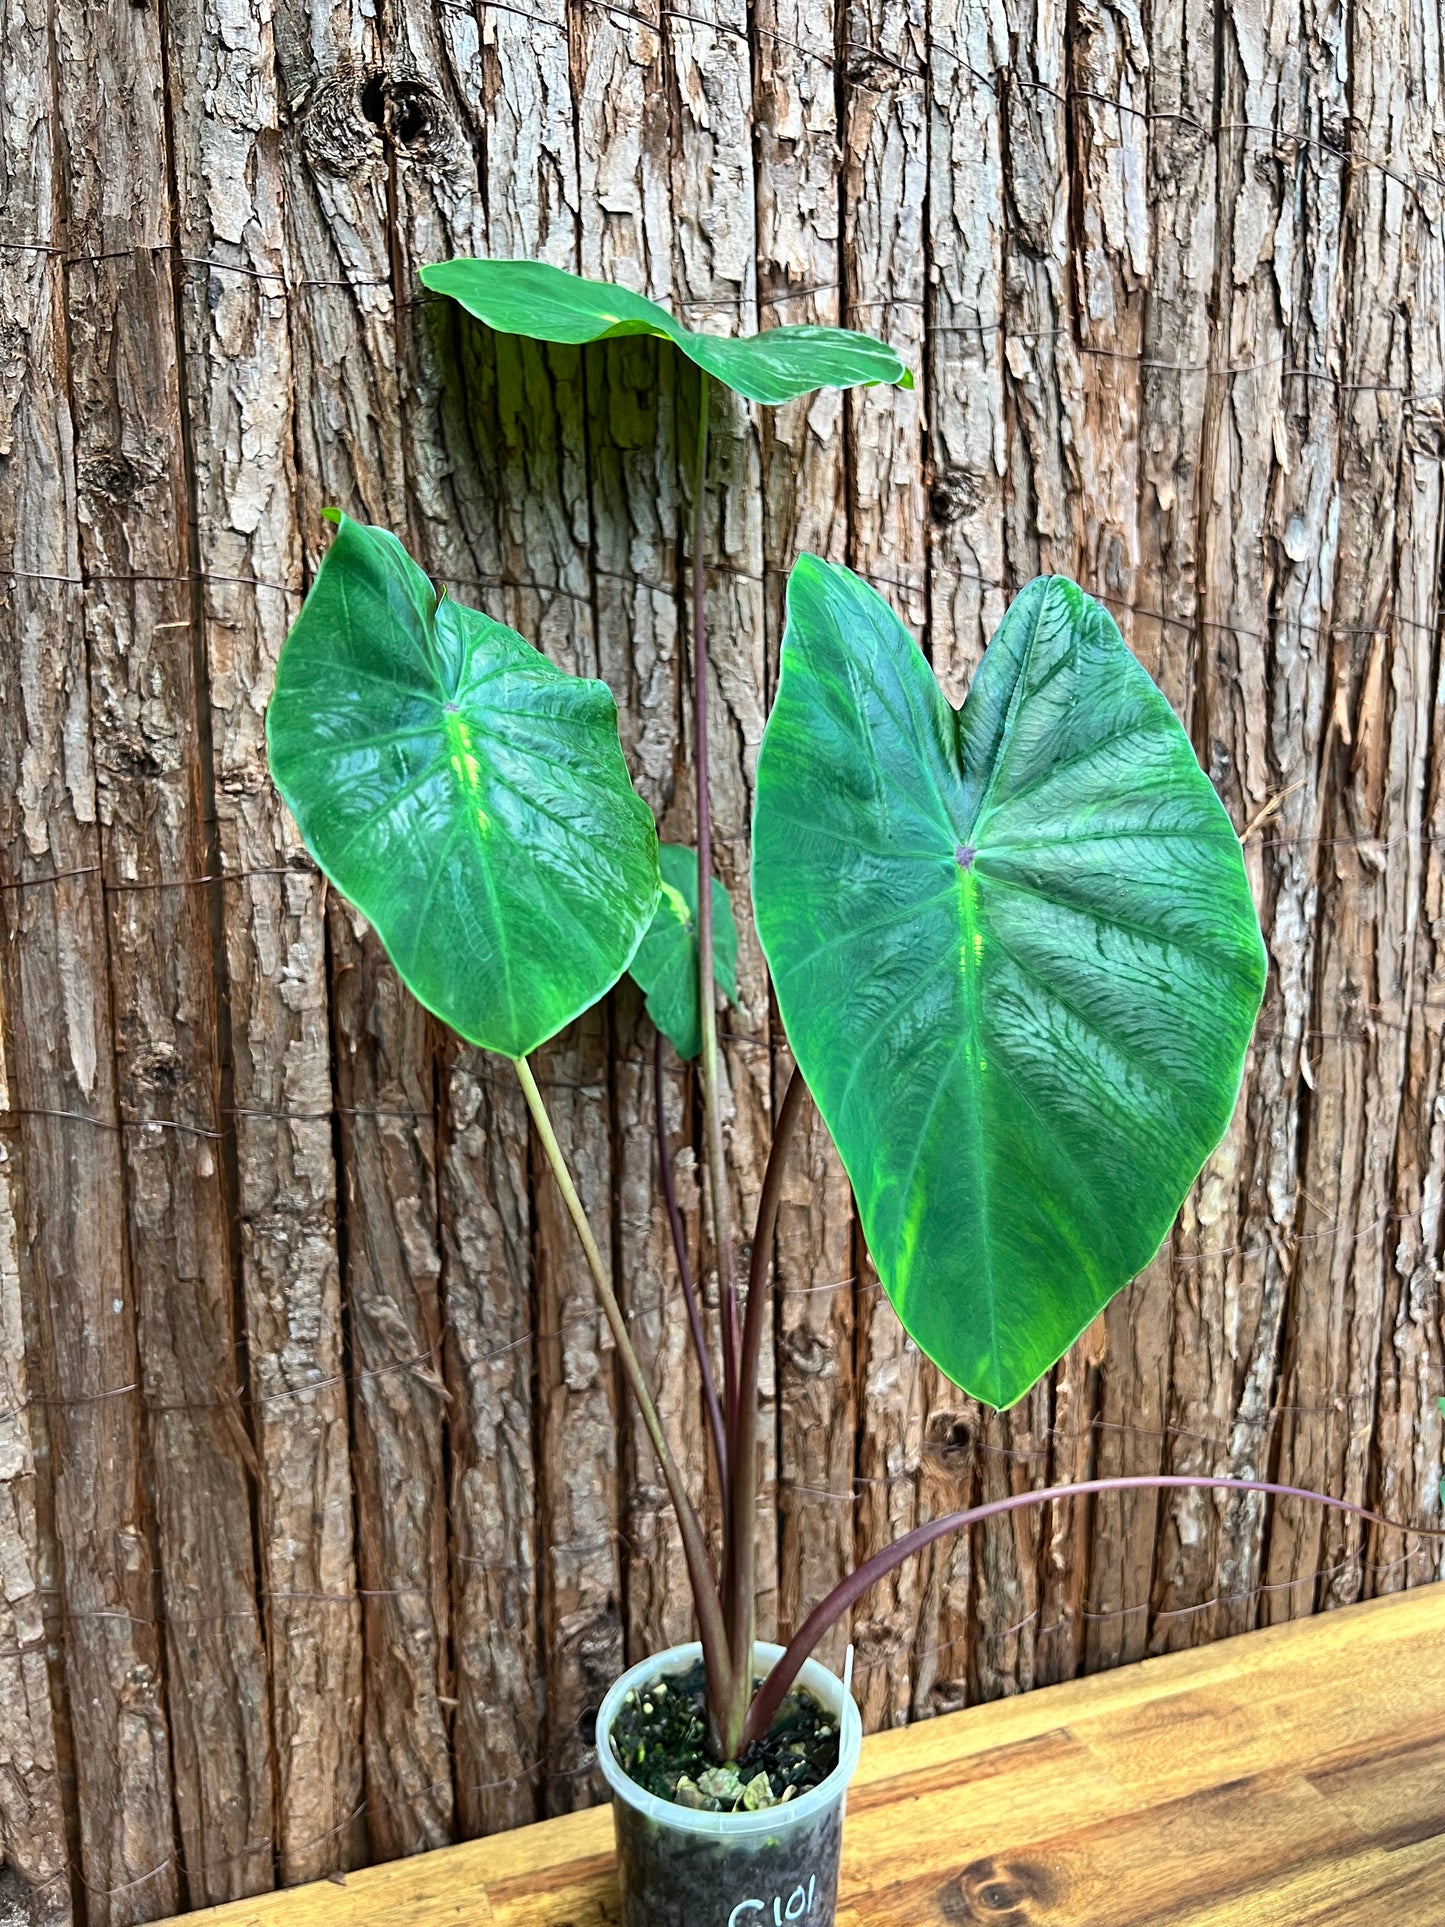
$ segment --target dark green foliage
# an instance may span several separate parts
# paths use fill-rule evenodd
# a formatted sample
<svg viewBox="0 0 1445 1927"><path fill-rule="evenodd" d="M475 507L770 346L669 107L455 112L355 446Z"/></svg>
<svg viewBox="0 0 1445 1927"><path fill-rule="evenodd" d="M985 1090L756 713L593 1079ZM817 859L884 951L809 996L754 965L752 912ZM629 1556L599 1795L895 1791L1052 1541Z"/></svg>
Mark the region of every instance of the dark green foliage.
<svg viewBox="0 0 1445 1927"><path fill-rule="evenodd" d="M791 574L781 680L759 755L752 883L759 930L792 1049L852 1178L872 1258L908 1332L952 1380L995 1407L1016 1401L1157 1250L1198 1170L1227 1127L1265 981L1265 955L1237 838L1180 725L1103 610L1063 578L1036 579L1015 600L986 653L961 713L948 706L923 655L883 600L846 570L804 556Z"/></svg>
<svg viewBox="0 0 1445 1927"><path fill-rule="evenodd" d="M373 923L401 976L421 1002L470 1041L515 1058L527 1054L604 995L626 970L651 920L660 889L655 825L632 786L620 748L614 700L605 685L564 674L506 626L441 596L392 534L335 516L339 529L280 658L266 727L272 776L323 872Z"/></svg>

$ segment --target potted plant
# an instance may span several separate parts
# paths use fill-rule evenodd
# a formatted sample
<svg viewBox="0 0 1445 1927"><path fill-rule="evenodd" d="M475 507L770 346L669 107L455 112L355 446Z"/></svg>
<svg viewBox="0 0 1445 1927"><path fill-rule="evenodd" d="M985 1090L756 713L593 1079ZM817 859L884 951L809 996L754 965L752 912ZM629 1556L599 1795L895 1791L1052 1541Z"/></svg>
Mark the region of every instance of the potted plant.
<svg viewBox="0 0 1445 1927"><path fill-rule="evenodd" d="M1102 608L1061 577L1031 582L1011 604L957 713L897 616L849 571L804 555L790 576L780 681L758 758L751 885L756 920L794 1060L762 1186L745 1293L733 1276L717 1066L716 989L730 987L736 941L727 896L711 872L701 526L711 377L764 404L829 384L910 380L890 348L850 331L785 327L741 341L693 334L642 297L529 263L457 261L422 276L494 327L570 343L645 331L668 339L702 371L694 460L693 635L698 849L666 849L630 780L607 687L560 672L511 629L438 593L395 537L328 511L338 530L281 655L267 725L271 772L321 870L370 921L413 994L465 1038L512 1060L674 1505L696 1609L698 1643L649 1658L615 1683L598 1716L599 1761L613 1792L628 1927L733 1927L832 1922L844 1796L859 1753L859 1716L845 1685L810 1658L818 1639L878 1578L933 1539L1058 1491L1029 1492L927 1524L867 1562L812 1609L785 1649L756 1641L754 1600L758 1377L782 1166L803 1105L815 1101L849 1172L873 1262L907 1331L952 1381L1000 1409L1020 1397L1153 1255L1232 1114L1267 966L1237 837L1176 719ZM714 1370L659 1125L661 1203L672 1224L683 1308L698 1359L723 1522L719 1564L668 1445L612 1283L527 1060L632 970L660 1032L699 1063L721 1315L720 1370ZM1264 1482L1166 1478L1089 1481L1067 1495L1147 1484L1289 1492Z"/></svg>

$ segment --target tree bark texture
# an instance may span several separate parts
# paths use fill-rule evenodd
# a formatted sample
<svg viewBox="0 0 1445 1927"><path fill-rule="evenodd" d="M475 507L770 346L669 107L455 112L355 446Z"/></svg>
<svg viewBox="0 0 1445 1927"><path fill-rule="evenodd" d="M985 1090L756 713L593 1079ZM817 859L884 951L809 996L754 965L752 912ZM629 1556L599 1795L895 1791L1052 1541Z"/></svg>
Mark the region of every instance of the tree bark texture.
<svg viewBox="0 0 1445 1927"><path fill-rule="evenodd" d="M760 1630L788 1630L853 1564L920 1520L989 1496L1112 1471L1232 1473L1313 1485L1404 1519L1438 1516L1445 1383L1445 692L1439 643L1445 524L1445 38L1439 4L1133 0L638 0L162 0L155 6L0 0L0 1901L37 1922L117 1927L502 1828L597 1798L591 1718L620 1666L692 1630L675 1522L509 1068L449 1038L407 998L364 922L326 891L266 778L263 721L277 653L325 547L325 505L395 528L438 581L616 692L625 755L668 841L693 839L687 601L697 374L651 341L567 351L495 338L420 289L419 268L456 253L527 256L624 283L721 332L803 320L863 327L898 346L918 384L754 409L714 390L706 524L715 853L739 920L738 1002L722 1015L721 1083L738 1273L790 1065L747 899L756 752L778 670L787 568L802 548L847 562L893 603L957 703L1012 592L1039 570L1064 570L1104 601L1184 722L1242 837L1271 960L1266 1000L1235 1119L1156 1262L1012 1413L974 1407L906 1341L867 1259L838 1157L810 1112L791 1153L776 1232L777 1307L762 1362ZM906 1566L838 1629L870 1724L889 1724L1445 1575L1439 1548L1300 1507L1173 1492L1012 1515ZM627 984L539 1055L537 1068L687 1480L716 1529L702 1408L657 1184L651 1025ZM714 1328L719 1274L702 1207L697 1083L666 1051L661 1091L685 1234Z"/></svg>

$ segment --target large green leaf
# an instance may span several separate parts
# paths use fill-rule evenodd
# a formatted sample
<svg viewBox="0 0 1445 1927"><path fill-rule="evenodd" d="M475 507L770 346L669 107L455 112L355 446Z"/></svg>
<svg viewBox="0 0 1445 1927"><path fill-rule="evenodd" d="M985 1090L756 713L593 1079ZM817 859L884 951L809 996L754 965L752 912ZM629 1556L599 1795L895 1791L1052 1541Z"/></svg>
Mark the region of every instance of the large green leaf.
<svg viewBox="0 0 1445 1927"><path fill-rule="evenodd" d="M652 923L630 966L630 974L645 994L647 1011L657 1029L667 1036L682 1060L697 1058L701 1049L701 1021L698 992L697 855L684 847L665 844L659 848L662 888ZM735 1003L737 936L730 900L721 880L712 878L714 978Z"/></svg>
<svg viewBox="0 0 1445 1927"><path fill-rule="evenodd" d="M624 973L651 920L659 889L656 830L650 812L632 788L619 743L615 705L606 685L566 675L507 627L441 596L393 535L330 513L339 529L279 659L266 730L272 775L323 872L371 921L403 979L419 1000L467 1039L512 1057L525 1055L601 997Z"/></svg>
<svg viewBox="0 0 1445 1927"><path fill-rule="evenodd" d="M911 388L914 378L894 349L871 337L849 330L802 325L783 326L744 339L690 331L654 302L619 286L590 280L540 262L461 258L423 268L420 279L429 290L449 297L496 331L551 342L578 344L633 335L650 335L669 340L701 369L751 401L777 405L819 388L885 383Z"/></svg>
<svg viewBox="0 0 1445 1927"><path fill-rule="evenodd" d="M753 888L758 927L791 1046L853 1181L872 1257L908 1332L953 1381L998 1408L1017 1400L1159 1247L1188 1188L1229 1121L1264 983L1265 955L1235 833L1171 711L1102 609L1063 578L1037 579L1013 602L958 713L945 700L926 661L888 605L847 571L804 556L790 578L779 693L765 730L757 772Z"/></svg>

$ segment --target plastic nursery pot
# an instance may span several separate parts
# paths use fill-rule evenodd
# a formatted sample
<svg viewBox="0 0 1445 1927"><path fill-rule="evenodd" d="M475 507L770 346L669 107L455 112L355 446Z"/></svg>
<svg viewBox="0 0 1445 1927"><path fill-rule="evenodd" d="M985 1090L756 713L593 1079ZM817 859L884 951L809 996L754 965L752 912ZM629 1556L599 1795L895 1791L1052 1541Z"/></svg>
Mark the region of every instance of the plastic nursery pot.
<svg viewBox="0 0 1445 1927"><path fill-rule="evenodd" d="M779 1806L757 1812L713 1813L689 1809L648 1793L624 1772L609 1743L613 1721L626 1693L689 1666L702 1652L698 1643L676 1646L628 1670L609 1690L597 1719L596 1740L599 1765L612 1791L624 1927L833 1927L846 1792L858 1762L861 1740L860 1713L839 1679L814 1660L806 1661L797 1680L839 1717L839 1762L821 1785ZM758 1672L765 1673L782 1655L781 1647L759 1641L754 1648Z"/></svg>

